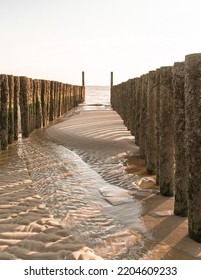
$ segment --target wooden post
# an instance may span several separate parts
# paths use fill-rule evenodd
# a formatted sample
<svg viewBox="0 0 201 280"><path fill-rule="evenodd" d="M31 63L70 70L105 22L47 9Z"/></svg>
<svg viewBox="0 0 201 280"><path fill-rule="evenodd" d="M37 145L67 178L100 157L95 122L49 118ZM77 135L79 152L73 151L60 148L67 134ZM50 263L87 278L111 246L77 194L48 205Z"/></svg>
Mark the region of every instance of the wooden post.
<svg viewBox="0 0 201 280"><path fill-rule="evenodd" d="M113 85L113 72L111 72L111 88Z"/></svg>
<svg viewBox="0 0 201 280"><path fill-rule="evenodd" d="M184 62L178 62L174 63L173 74L173 92L174 122L174 139L175 163L174 186L175 193L174 212L175 215L183 216L187 216L187 208L188 210L187 201L187 168L185 152L185 94L184 89L185 85L184 78Z"/></svg>
<svg viewBox="0 0 201 280"><path fill-rule="evenodd" d="M21 118L21 122L22 136L24 137L28 137L29 135L29 107L28 102L30 86L29 79L26 77L20 77L20 104Z"/></svg>
<svg viewBox="0 0 201 280"><path fill-rule="evenodd" d="M159 175L160 191L161 195L169 197L173 196L173 180L174 158L174 140L173 133L174 135L173 126L173 96L172 73L172 67L162 67L160 73L160 152L160 158Z"/></svg>
<svg viewBox="0 0 201 280"><path fill-rule="evenodd" d="M140 123L141 121L140 141L140 147L139 151L140 155L141 158L145 159L146 155L147 145L147 99L148 81L148 74L144 74L146 75L142 75L142 96L141 113L141 118ZM133 108L133 103L132 106Z"/></svg>
<svg viewBox="0 0 201 280"><path fill-rule="evenodd" d="M18 116L19 118L18 113L19 100L20 84L20 78L16 76L14 78L14 140L17 140L18 138L19 131L18 128Z"/></svg>
<svg viewBox="0 0 201 280"><path fill-rule="evenodd" d="M54 117L54 81L50 81L50 97L49 112L49 121L53 121Z"/></svg>
<svg viewBox="0 0 201 280"><path fill-rule="evenodd" d="M1 140L1 148L4 150L6 150L8 145L8 108L9 92L8 79L7 75L0 75L0 79L1 95L1 101L0 116L1 132L0 130Z"/></svg>
<svg viewBox="0 0 201 280"><path fill-rule="evenodd" d="M12 75L8 75L8 80L9 92L9 96L8 117L8 144L12 144L14 140L14 77Z"/></svg>
<svg viewBox="0 0 201 280"><path fill-rule="evenodd" d="M186 151L188 182L188 224L189 236L194 240L201 243L201 171L200 173L201 161L200 147L201 139L201 73L201 53L197 54L187 55L185 58L185 101L186 129Z"/></svg>
<svg viewBox="0 0 201 280"><path fill-rule="evenodd" d="M30 77L29 80L29 85L30 83L29 92L28 100L29 114L29 134L34 131L35 127L34 128L35 124L34 105L35 98L33 89L34 89L33 85L33 81Z"/></svg>
<svg viewBox="0 0 201 280"><path fill-rule="evenodd" d="M147 105L147 142L146 163L146 168L148 173L151 174L155 174L156 154L156 137L155 133L156 129L155 130L156 120L156 71L150 71L148 75L148 84Z"/></svg>
<svg viewBox="0 0 201 280"><path fill-rule="evenodd" d="M84 88L85 84L85 74L83 70L82 72L82 85Z"/></svg>
<svg viewBox="0 0 201 280"><path fill-rule="evenodd" d="M155 123L156 121L156 128L155 126L156 133L155 138L156 136L156 166L155 170L156 176L156 184L159 185L159 181L160 165L160 69L156 69L156 117Z"/></svg>
<svg viewBox="0 0 201 280"><path fill-rule="evenodd" d="M140 131L141 127L140 118L141 109L140 111L141 106L142 94L141 89L142 91L142 78L140 77L135 79L136 91L136 102L135 107L136 107L135 124L136 128L135 129L135 144L138 146L140 146Z"/></svg>

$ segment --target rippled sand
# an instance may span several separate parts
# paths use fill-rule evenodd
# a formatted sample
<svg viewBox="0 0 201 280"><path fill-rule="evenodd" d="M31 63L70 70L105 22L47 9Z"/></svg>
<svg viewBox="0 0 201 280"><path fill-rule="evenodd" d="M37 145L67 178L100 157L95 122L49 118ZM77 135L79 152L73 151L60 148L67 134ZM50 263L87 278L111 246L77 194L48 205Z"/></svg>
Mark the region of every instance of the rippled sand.
<svg viewBox="0 0 201 280"><path fill-rule="evenodd" d="M118 115L113 110L87 111L78 110L73 116L45 130L41 129L36 131L27 139L20 140L17 145L12 145L9 150L0 152L0 259L143 259L193 259L201 257L201 245L187 238L187 222L185 218L176 217L172 215L173 199L161 197L155 184L154 177L146 174L143 160L139 159L138 148L134 143L134 139L127 130Z"/></svg>

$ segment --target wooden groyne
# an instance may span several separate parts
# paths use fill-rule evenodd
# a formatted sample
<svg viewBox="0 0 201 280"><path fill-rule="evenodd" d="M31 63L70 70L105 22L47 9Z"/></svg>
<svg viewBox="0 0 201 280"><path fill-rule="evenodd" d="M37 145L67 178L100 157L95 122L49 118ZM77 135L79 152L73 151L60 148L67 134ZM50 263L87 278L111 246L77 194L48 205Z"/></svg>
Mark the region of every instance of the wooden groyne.
<svg viewBox="0 0 201 280"><path fill-rule="evenodd" d="M184 62L177 62L172 66L162 67L141 76L111 87L111 104L114 110L120 115L131 134L135 136L135 142L140 148L140 156L145 159L147 173L156 174L156 181L159 186L161 195L175 197L174 210L174 215L188 216L188 220L189 236L196 241L201 242L201 54L195 54L187 55Z"/></svg>
<svg viewBox="0 0 201 280"><path fill-rule="evenodd" d="M10 75L1 74L0 77L0 149L7 149L8 145L11 144L18 139L19 131L18 125L19 123L19 115L21 120L21 131L23 137L28 137L33 130L41 127L45 127L49 122L54 120L75 107L85 99L85 87L81 86L66 84L55 81L41 80L28 78L23 76L19 77Z"/></svg>

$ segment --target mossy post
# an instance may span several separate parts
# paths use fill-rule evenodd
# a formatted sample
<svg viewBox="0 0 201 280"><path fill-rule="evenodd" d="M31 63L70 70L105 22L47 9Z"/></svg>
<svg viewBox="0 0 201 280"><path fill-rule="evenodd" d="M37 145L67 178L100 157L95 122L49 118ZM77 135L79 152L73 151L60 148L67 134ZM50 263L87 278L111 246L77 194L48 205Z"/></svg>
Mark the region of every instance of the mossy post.
<svg viewBox="0 0 201 280"><path fill-rule="evenodd" d="M47 84L46 80L41 80L41 102L42 118L42 126L45 127L47 123Z"/></svg>
<svg viewBox="0 0 201 280"><path fill-rule="evenodd" d="M42 121L42 116L41 99L41 81L37 79L33 81L34 83L34 87L35 103L35 128L37 129L41 127Z"/></svg>
<svg viewBox="0 0 201 280"><path fill-rule="evenodd" d="M69 110L69 93L70 95L69 90L69 84L66 84L66 112L70 111Z"/></svg>
<svg viewBox="0 0 201 280"><path fill-rule="evenodd" d="M200 171L201 165L201 53L197 54L187 55L185 58L185 101L186 129L186 157L187 161L188 183L188 223L189 237L198 242L201 242L201 169Z"/></svg>
<svg viewBox="0 0 201 280"><path fill-rule="evenodd" d="M61 102L61 114L62 116L65 112L65 84L62 83L61 94L62 97Z"/></svg>
<svg viewBox="0 0 201 280"><path fill-rule="evenodd" d="M9 93L9 98L8 115L8 144L12 144L14 140L14 76L10 75L8 75L8 79Z"/></svg>
<svg viewBox="0 0 201 280"><path fill-rule="evenodd" d="M58 108L57 117L60 117L61 115L61 105L62 93L61 95L62 91L62 83L58 82L57 81L58 89Z"/></svg>
<svg viewBox="0 0 201 280"><path fill-rule="evenodd" d="M53 103L54 101L53 108L54 108L53 113L53 119L56 119L57 115L57 83L55 80L53 83L54 90L53 88L53 95L54 93L53 98Z"/></svg>
<svg viewBox="0 0 201 280"><path fill-rule="evenodd" d="M173 96L174 118L174 144L175 162L174 185L175 194L174 211L175 215L183 216L187 216L188 209L187 202L187 168L185 152L185 95L184 88L185 84L184 79L184 66L185 66L183 62L174 63L173 74Z"/></svg>
<svg viewBox="0 0 201 280"><path fill-rule="evenodd" d="M30 77L29 79L29 94L28 98L29 114L29 134L33 132L35 128L35 118L34 109L35 111L34 104L35 99L34 96L34 90L33 81Z"/></svg>
<svg viewBox="0 0 201 280"><path fill-rule="evenodd" d="M140 141L140 147L139 151L140 155L141 158L145 159L146 152L147 148L147 91L148 79L148 75L146 74L142 76L142 98L141 111L141 115L140 113L141 118L140 123L141 121ZM132 105L133 107L133 104Z"/></svg>
<svg viewBox="0 0 201 280"><path fill-rule="evenodd" d="M173 90L172 71L172 67L162 67L160 73L160 156L159 176L160 186L160 191L161 195L169 197L173 195L173 175L174 159L173 154L174 154L173 119Z"/></svg>
<svg viewBox="0 0 201 280"><path fill-rule="evenodd" d="M155 127L156 123L156 71L150 71L148 75L148 79L147 104L147 141L146 162L146 167L148 174L155 174L156 156L156 131Z"/></svg>
<svg viewBox="0 0 201 280"><path fill-rule="evenodd" d="M0 79L1 95L1 105L0 116L1 132L0 130L1 138L1 148L2 150L6 150L8 145L8 114L9 96L9 92L8 79L7 75L0 75Z"/></svg>
<svg viewBox="0 0 201 280"><path fill-rule="evenodd" d="M50 108L50 81L48 80L46 80L46 88L47 86L46 91L46 126L49 122Z"/></svg>
<svg viewBox="0 0 201 280"><path fill-rule="evenodd" d="M19 130L18 126L19 118L17 117L19 117L18 113L19 115L19 102L20 86L20 78L17 76L15 76L14 79L14 140L18 140Z"/></svg>
<svg viewBox="0 0 201 280"><path fill-rule="evenodd" d="M67 84L66 94L67 102L67 113L69 111L70 105L70 86L71 85Z"/></svg>
<svg viewBox="0 0 201 280"><path fill-rule="evenodd" d="M62 83L60 83L60 115L63 115L64 111L64 84Z"/></svg>
<svg viewBox="0 0 201 280"><path fill-rule="evenodd" d="M156 165L155 169L156 179L156 184L159 185L159 181L160 165L160 69L156 69L156 113L155 117L156 117L155 123L156 123L155 127L156 133Z"/></svg>
<svg viewBox="0 0 201 280"><path fill-rule="evenodd" d="M71 98L72 92L72 85L69 85L68 90L68 101L69 99L68 104L68 109L71 110L72 108L72 104L71 106L72 102L72 96Z"/></svg>
<svg viewBox="0 0 201 280"><path fill-rule="evenodd" d="M49 113L49 121L53 121L54 117L54 81L50 81L50 98Z"/></svg>
<svg viewBox="0 0 201 280"><path fill-rule="evenodd" d="M21 121L22 137L28 137L29 135L29 106L28 102L30 86L30 83L28 78L23 76L24 77L20 77L20 97L19 99L20 103Z"/></svg>

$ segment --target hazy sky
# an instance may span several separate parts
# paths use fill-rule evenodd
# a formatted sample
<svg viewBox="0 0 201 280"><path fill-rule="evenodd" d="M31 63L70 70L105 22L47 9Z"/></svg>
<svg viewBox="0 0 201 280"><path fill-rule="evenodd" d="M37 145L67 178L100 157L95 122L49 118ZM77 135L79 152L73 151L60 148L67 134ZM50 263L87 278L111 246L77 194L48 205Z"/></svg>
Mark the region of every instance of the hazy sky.
<svg viewBox="0 0 201 280"><path fill-rule="evenodd" d="M201 52L201 0L196 0L0 0L0 73L19 75L24 75L30 77L56 80L73 84L81 84L81 72L85 71L86 85L110 85L110 72L114 71L114 84L119 83L128 79L136 77L162 66L172 65L177 61L183 61L186 54Z"/></svg>

